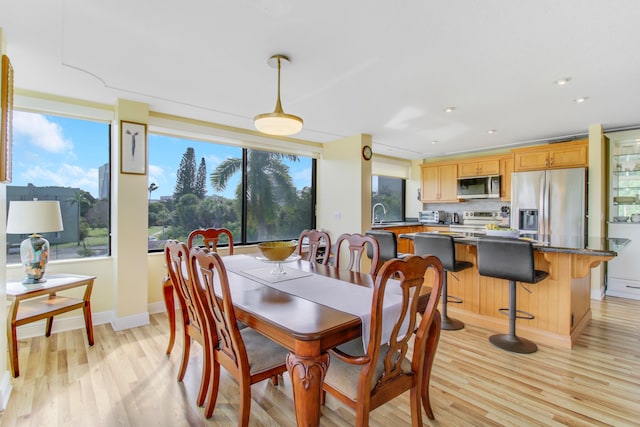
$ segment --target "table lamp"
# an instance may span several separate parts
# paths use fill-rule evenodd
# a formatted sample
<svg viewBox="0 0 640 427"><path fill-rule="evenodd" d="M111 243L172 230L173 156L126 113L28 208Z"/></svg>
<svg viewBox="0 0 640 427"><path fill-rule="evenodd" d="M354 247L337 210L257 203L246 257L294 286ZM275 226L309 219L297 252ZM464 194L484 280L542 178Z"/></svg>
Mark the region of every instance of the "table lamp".
<svg viewBox="0 0 640 427"><path fill-rule="evenodd" d="M38 233L63 231L63 225L59 201L39 201L35 199L31 201L10 201L6 230L7 234L32 234L20 244L21 261L27 276L22 283L27 284L34 284L46 281L43 277L49 257L49 242Z"/></svg>

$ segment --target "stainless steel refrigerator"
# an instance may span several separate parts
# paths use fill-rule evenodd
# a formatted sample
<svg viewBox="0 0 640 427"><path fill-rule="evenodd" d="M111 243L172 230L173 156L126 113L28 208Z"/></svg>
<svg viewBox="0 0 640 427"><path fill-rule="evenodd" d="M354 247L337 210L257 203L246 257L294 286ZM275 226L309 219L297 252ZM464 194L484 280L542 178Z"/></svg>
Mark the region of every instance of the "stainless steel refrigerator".
<svg viewBox="0 0 640 427"><path fill-rule="evenodd" d="M571 168L565 169L523 172L515 172L512 176L511 205L511 227L519 229L521 234L554 246L569 248L584 248L586 240L585 226L586 220L586 168Z"/></svg>

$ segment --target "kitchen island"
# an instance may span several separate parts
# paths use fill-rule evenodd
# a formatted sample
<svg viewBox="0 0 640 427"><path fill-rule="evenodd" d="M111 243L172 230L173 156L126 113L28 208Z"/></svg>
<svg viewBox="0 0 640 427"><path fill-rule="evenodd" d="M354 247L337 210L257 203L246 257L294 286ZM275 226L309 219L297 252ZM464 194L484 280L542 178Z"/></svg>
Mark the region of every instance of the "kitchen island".
<svg viewBox="0 0 640 427"><path fill-rule="evenodd" d="M591 293L590 270L605 261L611 260L630 241L626 239L611 239L591 238L585 249L553 247L534 242L536 269L547 271L549 275L545 280L533 285L525 284L517 288L517 308L534 314L535 320L517 320L518 335L529 339L539 344L571 349L591 319L590 297ZM454 274L448 273L448 294L463 299L461 304L449 304L447 308L451 316L469 324L486 328L501 333L508 332L508 318L500 314L499 309L509 306L508 280L480 276L477 267L477 240L484 235L473 233L461 233L440 231L452 235L456 243L456 259L473 262L473 267ZM416 233L405 233L397 236L401 239L413 240Z"/></svg>

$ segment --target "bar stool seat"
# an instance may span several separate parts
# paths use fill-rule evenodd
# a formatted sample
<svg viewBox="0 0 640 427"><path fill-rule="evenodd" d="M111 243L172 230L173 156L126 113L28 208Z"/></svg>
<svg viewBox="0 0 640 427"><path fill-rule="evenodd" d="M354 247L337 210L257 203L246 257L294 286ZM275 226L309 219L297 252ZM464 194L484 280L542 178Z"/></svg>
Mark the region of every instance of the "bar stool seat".
<svg viewBox="0 0 640 427"><path fill-rule="evenodd" d="M517 282L532 284L540 282L548 276L547 272L535 269L533 247L531 242L518 239L494 237L484 237L478 239L477 245L479 274L483 276L509 280L509 308L500 308L500 312L508 312L509 320L509 333L493 335L489 339L492 344L504 350L524 354L532 353L538 351L535 342L516 336L516 319L535 319L534 315L517 309L516 298L516 286Z"/></svg>
<svg viewBox="0 0 640 427"><path fill-rule="evenodd" d="M414 253L417 255L431 254L439 258L445 271L443 278L442 294L441 329L446 330L457 330L465 328L462 321L448 317L447 308L447 303L461 303L462 299L448 295L447 278L449 272L454 273L464 270L473 266L472 262L455 260L455 243L452 236L443 234L425 233L416 233L414 240Z"/></svg>

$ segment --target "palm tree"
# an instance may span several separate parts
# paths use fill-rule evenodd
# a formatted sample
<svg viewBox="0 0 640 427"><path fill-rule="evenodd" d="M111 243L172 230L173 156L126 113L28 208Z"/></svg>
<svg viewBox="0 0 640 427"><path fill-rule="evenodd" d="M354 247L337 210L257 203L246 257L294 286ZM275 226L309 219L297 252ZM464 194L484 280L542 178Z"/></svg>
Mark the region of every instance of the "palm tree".
<svg viewBox="0 0 640 427"><path fill-rule="evenodd" d="M257 229L257 240L261 241L269 238L269 231L277 222L279 208L278 201L283 200L289 202L294 200L296 196L295 187L289 174L289 167L281 161L285 160L298 161L298 156L287 154L261 151L250 149L247 155L246 199L247 205L247 229L253 226ZM220 164L210 176L211 183L214 189L219 192L224 191L227 183L231 177L242 170L243 159L239 158L228 158ZM239 184L236 190L237 200L242 201L242 184Z"/></svg>
<svg viewBox="0 0 640 427"><path fill-rule="evenodd" d="M150 201L151 193L159 188L159 186L154 182L153 182L149 185L148 190L149 195L149 199Z"/></svg>

